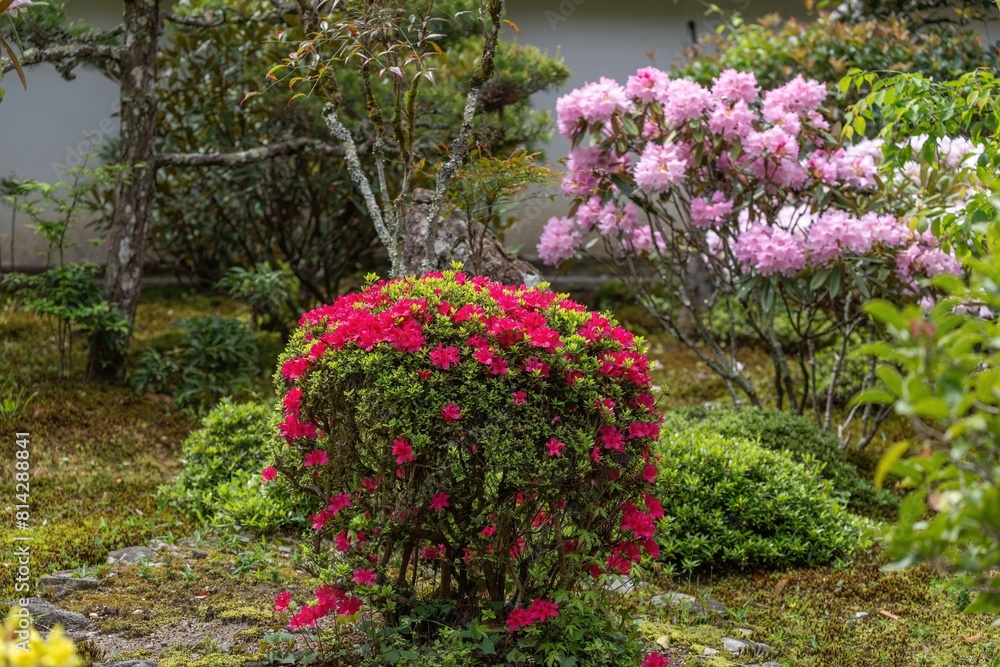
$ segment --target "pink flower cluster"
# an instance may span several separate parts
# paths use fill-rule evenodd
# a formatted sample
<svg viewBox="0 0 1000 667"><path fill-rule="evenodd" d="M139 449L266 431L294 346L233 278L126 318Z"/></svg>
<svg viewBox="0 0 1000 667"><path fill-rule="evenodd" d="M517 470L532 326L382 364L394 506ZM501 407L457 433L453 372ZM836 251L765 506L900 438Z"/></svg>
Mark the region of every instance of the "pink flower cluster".
<svg viewBox="0 0 1000 667"><path fill-rule="evenodd" d="M656 68L643 68L620 86L607 79L567 94L557 105L560 131L574 142L591 133L594 145L577 147L570 153L563 191L579 200L575 216L550 219L536 249L544 262L555 265L576 255L594 229L632 254L666 254L663 231L639 219L641 210L618 190L620 179L628 180L653 207L668 217L678 215L700 230L721 230L736 220L737 212L755 204L755 192L782 199L786 190L807 192L814 187L874 188L878 145L868 141L845 149L831 144L821 132L829 127L819 110L827 95L825 85L798 77L780 87L762 93L752 72L723 71L708 89L687 79L674 80ZM762 272L787 274L804 266L802 243L784 233L757 230L743 244L743 253L763 249ZM642 130L639 137L613 132L611 118L629 122Z"/></svg>
<svg viewBox="0 0 1000 667"><path fill-rule="evenodd" d="M27 7L31 5L33 0L13 0L12 4L8 7L4 13L15 16L19 15L22 12L27 10Z"/></svg>
<svg viewBox="0 0 1000 667"><path fill-rule="evenodd" d="M807 267L821 268L846 259L868 256L873 253L895 254L895 276L911 290L916 290L916 279L948 273L961 276L961 267L954 255L942 251L937 240L931 233L918 234L892 216L872 212L859 216L833 209L817 216L804 212L788 212L777 217L773 225L758 223L747 225L743 220L733 248L733 254L743 269L767 276L777 274L790 277Z"/></svg>
<svg viewBox="0 0 1000 667"><path fill-rule="evenodd" d="M519 607L511 611L506 620L508 632L515 632L521 629L559 616L559 606L554 601L537 598L526 608Z"/></svg>

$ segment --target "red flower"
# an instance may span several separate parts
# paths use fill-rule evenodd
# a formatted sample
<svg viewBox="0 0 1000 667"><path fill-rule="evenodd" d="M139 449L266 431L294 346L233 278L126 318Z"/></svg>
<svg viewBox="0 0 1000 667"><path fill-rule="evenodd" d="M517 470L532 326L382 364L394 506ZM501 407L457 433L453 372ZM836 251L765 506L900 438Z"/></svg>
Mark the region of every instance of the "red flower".
<svg viewBox="0 0 1000 667"><path fill-rule="evenodd" d="M279 426L279 433L290 443L295 440L301 438L315 439L318 434L316 425L311 423L304 423L299 421L296 415L290 413L283 422Z"/></svg>
<svg viewBox="0 0 1000 667"><path fill-rule="evenodd" d="M418 370L417 373L421 381L428 379L432 375L432 371L428 370Z"/></svg>
<svg viewBox="0 0 1000 667"><path fill-rule="evenodd" d="M359 612L363 602L360 598L352 596L346 596L337 602L337 614L343 616L351 616Z"/></svg>
<svg viewBox="0 0 1000 667"><path fill-rule="evenodd" d="M643 660L640 667L667 667L670 663L669 659L665 657L661 652L649 653Z"/></svg>
<svg viewBox="0 0 1000 667"><path fill-rule="evenodd" d="M393 441L392 454L395 455L397 465L401 465L415 460L412 447L407 441L401 438L398 438Z"/></svg>
<svg viewBox="0 0 1000 667"><path fill-rule="evenodd" d="M600 430L601 441L605 449L610 449L617 452L623 452L625 449L625 444L623 436L618 429L611 425L605 425Z"/></svg>
<svg viewBox="0 0 1000 667"><path fill-rule="evenodd" d="M376 576L374 571L370 569L359 569L354 570L353 574L352 581L358 584L366 586L373 586L376 580Z"/></svg>
<svg viewBox="0 0 1000 667"><path fill-rule="evenodd" d="M442 415L446 423L459 420L461 417L461 411L458 405L448 403L442 410Z"/></svg>
<svg viewBox="0 0 1000 667"><path fill-rule="evenodd" d="M458 348L454 346L446 347L439 343L437 348L429 353L433 365L440 367L445 370L449 370L454 365L458 365L460 358L460 352Z"/></svg>
<svg viewBox="0 0 1000 667"><path fill-rule="evenodd" d="M547 378L550 376L549 368L549 364L543 362L533 356L525 362L523 369L525 372L535 374L540 377Z"/></svg>
<svg viewBox="0 0 1000 667"><path fill-rule="evenodd" d="M310 361L304 358L291 358L282 364L281 371L282 376L287 380L294 380L300 377L309 369Z"/></svg>
<svg viewBox="0 0 1000 667"><path fill-rule="evenodd" d="M286 610L291 600L290 592L284 591L274 599L274 611L281 612Z"/></svg>
<svg viewBox="0 0 1000 667"><path fill-rule="evenodd" d="M644 480L651 484L654 483L658 473L657 469L651 464L647 464L644 468L642 475Z"/></svg>
<svg viewBox="0 0 1000 667"><path fill-rule="evenodd" d="M537 597L527 609L533 616L536 622L543 622L551 618L555 618L559 616L559 606L553 600L543 600Z"/></svg>
<svg viewBox="0 0 1000 667"><path fill-rule="evenodd" d="M346 530L342 530L337 536L334 541L335 548L338 552L345 553L349 552L351 548L351 542Z"/></svg>
<svg viewBox="0 0 1000 667"><path fill-rule="evenodd" d="M487 365L492 365L494 360L493 351L488 347L484 346L476 348L476 349L473 355L477 362Z"/></svg>
<svg viewBox="0 0 1000 667"><path fill-rule="evenodd" d="M630 531L638 538L651 538L655 531L655 524L652 516L640 511L629 502L624 510L620 529Z"/></svg>
<svg viewBox="0 0 1000 667"><path fill-rule="evenodd" d="M508 616L506 620L507 630L512 633L522 628L530 625L534 623L534 619L531 613L526 608L515 608Z"/></svg>
<svg viewBox="0 0 1000 667"><path fill-rule="evenodd" d="M450 506L449 499L451 494L443 493L438 493L433 495L432 495L430 504L429 505L429 509L437 511L441 511Z"/></svg>
<svg viewBox="0 0 1000 667"><path fill-rule="evenodd" d="M273 466L268 466L261 471L262 479L264 483L268 483L274 481L277 476L277 469Z"/></svg>
<svg viewBox="0 0 1000 667"><path fill-rule="evenodd" d="M426 546L420 553L421 559L429 561L436 560L440 557L443 552L441 548L433 546Z"/></svg>
<svg viewBox="0 0 1000 667"><path fill-rule="evenodd" d="M652 518L656 521L664 517L664 509L660 501L655 497L647 493L644 498L644 500L647 510Z"/></svg>
<svg viewBox="0 0 1000 667"><path fill-rule="evenodd" d="M301 389L296 387L291 389L285 396L282 401L286 415L293 415L298 417L300 413L300 408L302 393L303 393Z"/></svg>
<svg viewBox="0 0 1000 667"><path fill-rule="evenodd" d="M490 525L483 528L481 532L483 536L488 538L493 536L497 530L497 525Z"/></svg>
<svg viewBox="0 0 1000 667"><path fill-rule="evenodd" d="M331 512L334 517L342 510L352 505L350 498L350 494L346 492L342 492L336 496L332 497L327 507L327 511Z"/></svg>
<svg viewBox="0 0 1000 667"><path fill-rule="evenodd" d="M546 444L547 452L550 457L561 456L562 451L566 447L566 443L562 442L553 437Z"/></svg>
<svg viewBox="0 0 1000 667"><path fill-rule="evenodd" d="M493 377L507 374L509 370L509 364L507 360L502 358L494 358L491 365L490 374Z"/></svg>
<svg viewBox="0 0 1000 667"><path fill-rule="evenodd" d="M313 450L305 455L303 465L305 467L310 467L329 463L328 453L324 450Z"/></svg>
<svg viewBox="0 0 1000 667"><path fill-rule="evenodd" d="M546 326L531 330L529 337L532 346L544 349L551 353L565 345L560 339L557 331Z"/></svg>
<svg viewBox="0 0 1000 667"><path fill-rule="evenodd" d="M516 391L511 394L515 405L523 404L527 403L526 397L526 393L523 391Z"/></svg>

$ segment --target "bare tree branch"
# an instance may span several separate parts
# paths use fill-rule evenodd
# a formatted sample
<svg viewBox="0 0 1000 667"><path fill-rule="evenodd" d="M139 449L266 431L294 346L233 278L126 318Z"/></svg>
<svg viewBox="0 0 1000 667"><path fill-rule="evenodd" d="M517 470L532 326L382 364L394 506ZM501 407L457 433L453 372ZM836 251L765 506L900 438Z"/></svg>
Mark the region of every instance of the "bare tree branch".
<svg viewBox="0 0 1000 667"><path fill-rule="evenodd" d="M484 30L484 42L480 63L470 80L461 128L452 145L451 155L438 172L426 230L425 246L422 270L427 271L432 270L436 255L435 250L442 207L451 181L464 162L468 152L468 145L473 135L475 115L479 104L480 92L488 80L493 76L494 64L499 37L501 19L505 4L503 0L490 0L486 9L492 23L487 32L485 17L481 15L481 20Z"/></svg>
<svg viewBox="0 0 1000 667"><path fill-rule="evenodd" d="M117 62L121 59L122 47L118 46L82 43L55 45L40 49L27 49L20 57L21 66L27 66L44 63L59 63L69 60L76 60L89 58ZM3 72L6 73L14 69L13 64L9 62L4 67Z"/></svg>
<svg viewBox="0 0 1000 667"><path fill-rule="evenodd" d="M182 166L195 167L239 167L279 157L300 154L325 155L339 157L345 157L345 151L343 147L308 138L297 138L236 152L220 153L159 153L155 155L156 167Z"/></svg>

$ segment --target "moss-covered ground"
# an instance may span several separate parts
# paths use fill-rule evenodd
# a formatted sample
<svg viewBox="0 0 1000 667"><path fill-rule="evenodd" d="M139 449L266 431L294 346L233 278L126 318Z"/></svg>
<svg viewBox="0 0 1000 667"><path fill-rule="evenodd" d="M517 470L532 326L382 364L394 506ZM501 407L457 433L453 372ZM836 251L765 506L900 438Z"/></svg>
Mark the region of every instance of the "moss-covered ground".
<svg viewBox="0 0 1000 667"><path fill-rule="evenodd" d="M0 312L0 376L37 395L12 423L1 424L0 507L4 529L0 534L0 589L5 599L13 598L14 465L13 432L31 432L31 576L75 568L98 574L104 584L97 590L74 591L56 602L90 617L98 632L117 639L86 648L88 659L147 658L169 667L232 665L261 659L261 640L281 622L271 610L273 597L283 586L306 592L313 581L297 564L295 540L202 532L203 527L159 501L156 489L178 472L180 444L195 422L162 397L137 395L130 388L89 385L81 381L83 358L78 351L73 378L59 378L54 335L45 322L14 308ZM926 567L889 572L877 546L835 567L777 572L703 572L691 577L653 571L648 584L621 600L641 621L640 630L649 641L667 644L674 664L727 665L774 660L785 666L834 667L1000 665L1000 634L991 617L961 613L973 595L954 578ZM244 315L242 304L173 289L147 292L139 308L135 346L169 346L174 321L207 314ZM654 339L651 352L659 362L658 377L672 406L727 399L724 386L686 350L669 341ZM649 604L652 596L669 590L723 602L730 611L727 620ZM152 543L162 545L156 563L114 569L103 564L110 549ZM720 644L723 637L741 637L741 630L776 649L770 657L730 660ZM878 455L878 444L855 458L869 467ZM748 362L766 372L766 358L748 351ZM265 392L270 368L261 368L260 390ZM715 657L701 658L706 648L720 651ZM206 550L207 557L194 557L193 548Z"/></svg>

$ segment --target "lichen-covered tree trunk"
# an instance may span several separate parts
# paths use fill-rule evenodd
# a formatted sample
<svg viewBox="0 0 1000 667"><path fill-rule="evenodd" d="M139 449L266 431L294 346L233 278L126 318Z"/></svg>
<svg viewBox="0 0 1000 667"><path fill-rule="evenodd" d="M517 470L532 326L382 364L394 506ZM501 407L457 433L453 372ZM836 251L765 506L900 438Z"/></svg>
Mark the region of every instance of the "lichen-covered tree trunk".
<svg viewBox="0 0 1000 667"><path fill-rule="evenodd" d="M105 282L107 298L134 322L140 288L146 233L152 201L155 169L154 156L157 99L155 89L157 41L159 30L159 0L124 0L124 46L120 61L121 83L120 103L121 121L121 142L120 163L124 168L115 186L115 201L111 224ZM126 340L122 346L105 342L92 346L87 371L88 378L121 381L124 377Z"/></svg>

